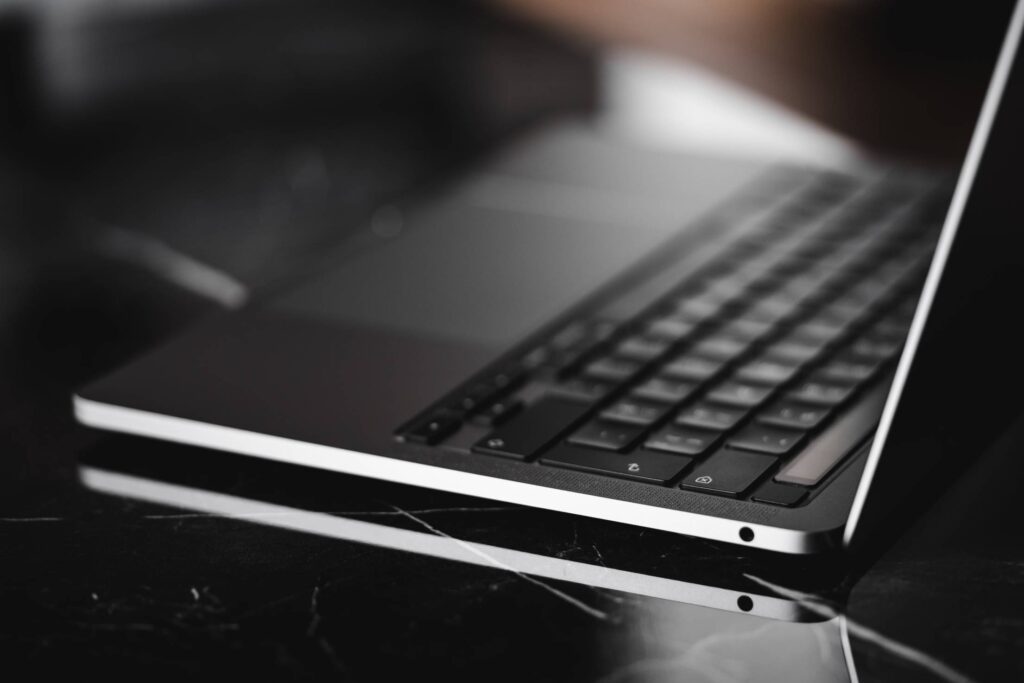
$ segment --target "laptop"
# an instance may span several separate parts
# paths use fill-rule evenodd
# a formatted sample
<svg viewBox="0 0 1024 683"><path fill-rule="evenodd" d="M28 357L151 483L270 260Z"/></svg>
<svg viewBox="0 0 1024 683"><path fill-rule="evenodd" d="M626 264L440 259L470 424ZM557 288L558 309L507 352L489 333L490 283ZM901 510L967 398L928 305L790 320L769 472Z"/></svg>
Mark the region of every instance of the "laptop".
<svg viewBox="0 0 1024 683"><path fill-rule="evenodd" d="M854 546L880 533L970 463L1021 411L1024 335L1015 319L1024 282L1023 206L1014 181L1023 147L1018 122L1024 119L1024 66L1018 49L1024 5L1017 3L963 166L954 180L922 170L870 164L826 170L703 157L646 149L607 136L581 122L549 126L497 155L466 179L367 228L307 280L211 320L76 394L74 414L85 425L311 467L553 510L786 553L814 553Z"/></svg>

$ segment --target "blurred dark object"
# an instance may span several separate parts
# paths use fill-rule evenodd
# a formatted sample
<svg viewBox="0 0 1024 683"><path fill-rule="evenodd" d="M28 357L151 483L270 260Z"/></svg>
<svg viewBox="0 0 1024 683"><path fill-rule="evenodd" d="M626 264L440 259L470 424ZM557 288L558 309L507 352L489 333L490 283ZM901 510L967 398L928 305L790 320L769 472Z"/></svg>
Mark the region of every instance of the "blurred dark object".
<svg viewBox="0 0 1024 683"><path fill-rule="evenodd" d="M105 3L42 3L11 8L0 17L5 62L1 98L5 103L2 137L11 160L30 175L49 204L54 196L72 230L101 231L85 240L103 246L103 230L112 228L144 234L252 285L294 272L310 257L340 241L379 206L444 177L506 136L554 113L587 111L595 100L595 69L589 55L536 29L491 14L474 3L450 2L297 0L190 0L173 2Z"/></svg>
<svg viewBox="0 0 1024 683"><path fill-rule="evenodd" d="M427 5L407 0L333 2L329 0L190 0L136 3L41 3L9 11L4 19L5 47L12 73L6 78L16 92L20 118L73 130L89 124L109 128L150 129L155 123L172 128L225 128L297 117L351 116L388 102L413 102L427 96L426 105L446 106L454 85L459 87L459 105L466 104L466 93L487 96L491 80L504 76L501 107L481 107L509 119L554 97L563 100L582 94L578 86L590 87L579 68L586 65L569 47L546 38L536 30L499 23L470 3L449 1ZM506 51L501 67L516 63L528 69L542 61L545 69L519 73L486 73L493 49L480 49L497 39ZM474 64L482 82L467 82Z"/></svg>

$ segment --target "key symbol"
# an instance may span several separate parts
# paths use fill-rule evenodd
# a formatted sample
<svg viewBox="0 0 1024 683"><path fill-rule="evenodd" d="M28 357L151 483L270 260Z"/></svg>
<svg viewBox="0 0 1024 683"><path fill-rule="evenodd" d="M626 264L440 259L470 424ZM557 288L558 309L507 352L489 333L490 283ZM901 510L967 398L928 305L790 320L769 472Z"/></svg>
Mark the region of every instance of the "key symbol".
<svg viewBox="0 0 1024 683"><path fill-rule="evenodd" d="M504 441L499 438L492 438L487 441L487 446L491 448L499 448L504 446Z"/></svg>
<svg viewBox="0 0 1024 683"><path fill-rule="evenodd" d="M696 478L695 481L698 484L710 484L713 480L711 476L703 475Z"/></svg>
<svg viewBox="0 0 1024 683"><path fill-rule="evenodd" d="M639 472L640 468L639 464L637 463L630 463L627 469L631 472Z"/></svg>

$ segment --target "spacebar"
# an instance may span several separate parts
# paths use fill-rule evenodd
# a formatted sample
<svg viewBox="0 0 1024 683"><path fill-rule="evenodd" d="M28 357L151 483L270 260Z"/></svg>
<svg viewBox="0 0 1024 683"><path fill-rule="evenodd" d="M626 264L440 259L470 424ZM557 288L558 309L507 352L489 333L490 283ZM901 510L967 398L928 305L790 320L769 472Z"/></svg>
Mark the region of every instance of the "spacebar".
<svg viewBox="0 0 1024 683"><path fill-rule="evenodd" d="M774 479L778 482L808 486L816 485L847 455L875 432L888 392L889 382L881 382L835 422L793 459L783 466Z"/></svg>

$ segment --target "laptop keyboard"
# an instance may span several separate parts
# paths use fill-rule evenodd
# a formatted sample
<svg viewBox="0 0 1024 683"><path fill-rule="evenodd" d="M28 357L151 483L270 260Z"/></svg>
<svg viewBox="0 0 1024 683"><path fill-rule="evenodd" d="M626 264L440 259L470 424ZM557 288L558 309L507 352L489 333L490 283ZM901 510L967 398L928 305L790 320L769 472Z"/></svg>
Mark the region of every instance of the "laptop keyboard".
<svg viewBox="0 0 1024 683"><path fill-rule="evenodd" d="M504 457L526 462L782 506L799 505L826 482L840 463L874 433L935 242L942 204L937 191L883 180L867 185L845 176L829 173L812 177L774 206L753 213L752 226L722 246L717 256L623 323L599 316L573 321L482 381L476 381L398 432L400 440L438 445L468 425L485 434L469 448L481 457Z"/></svg>

